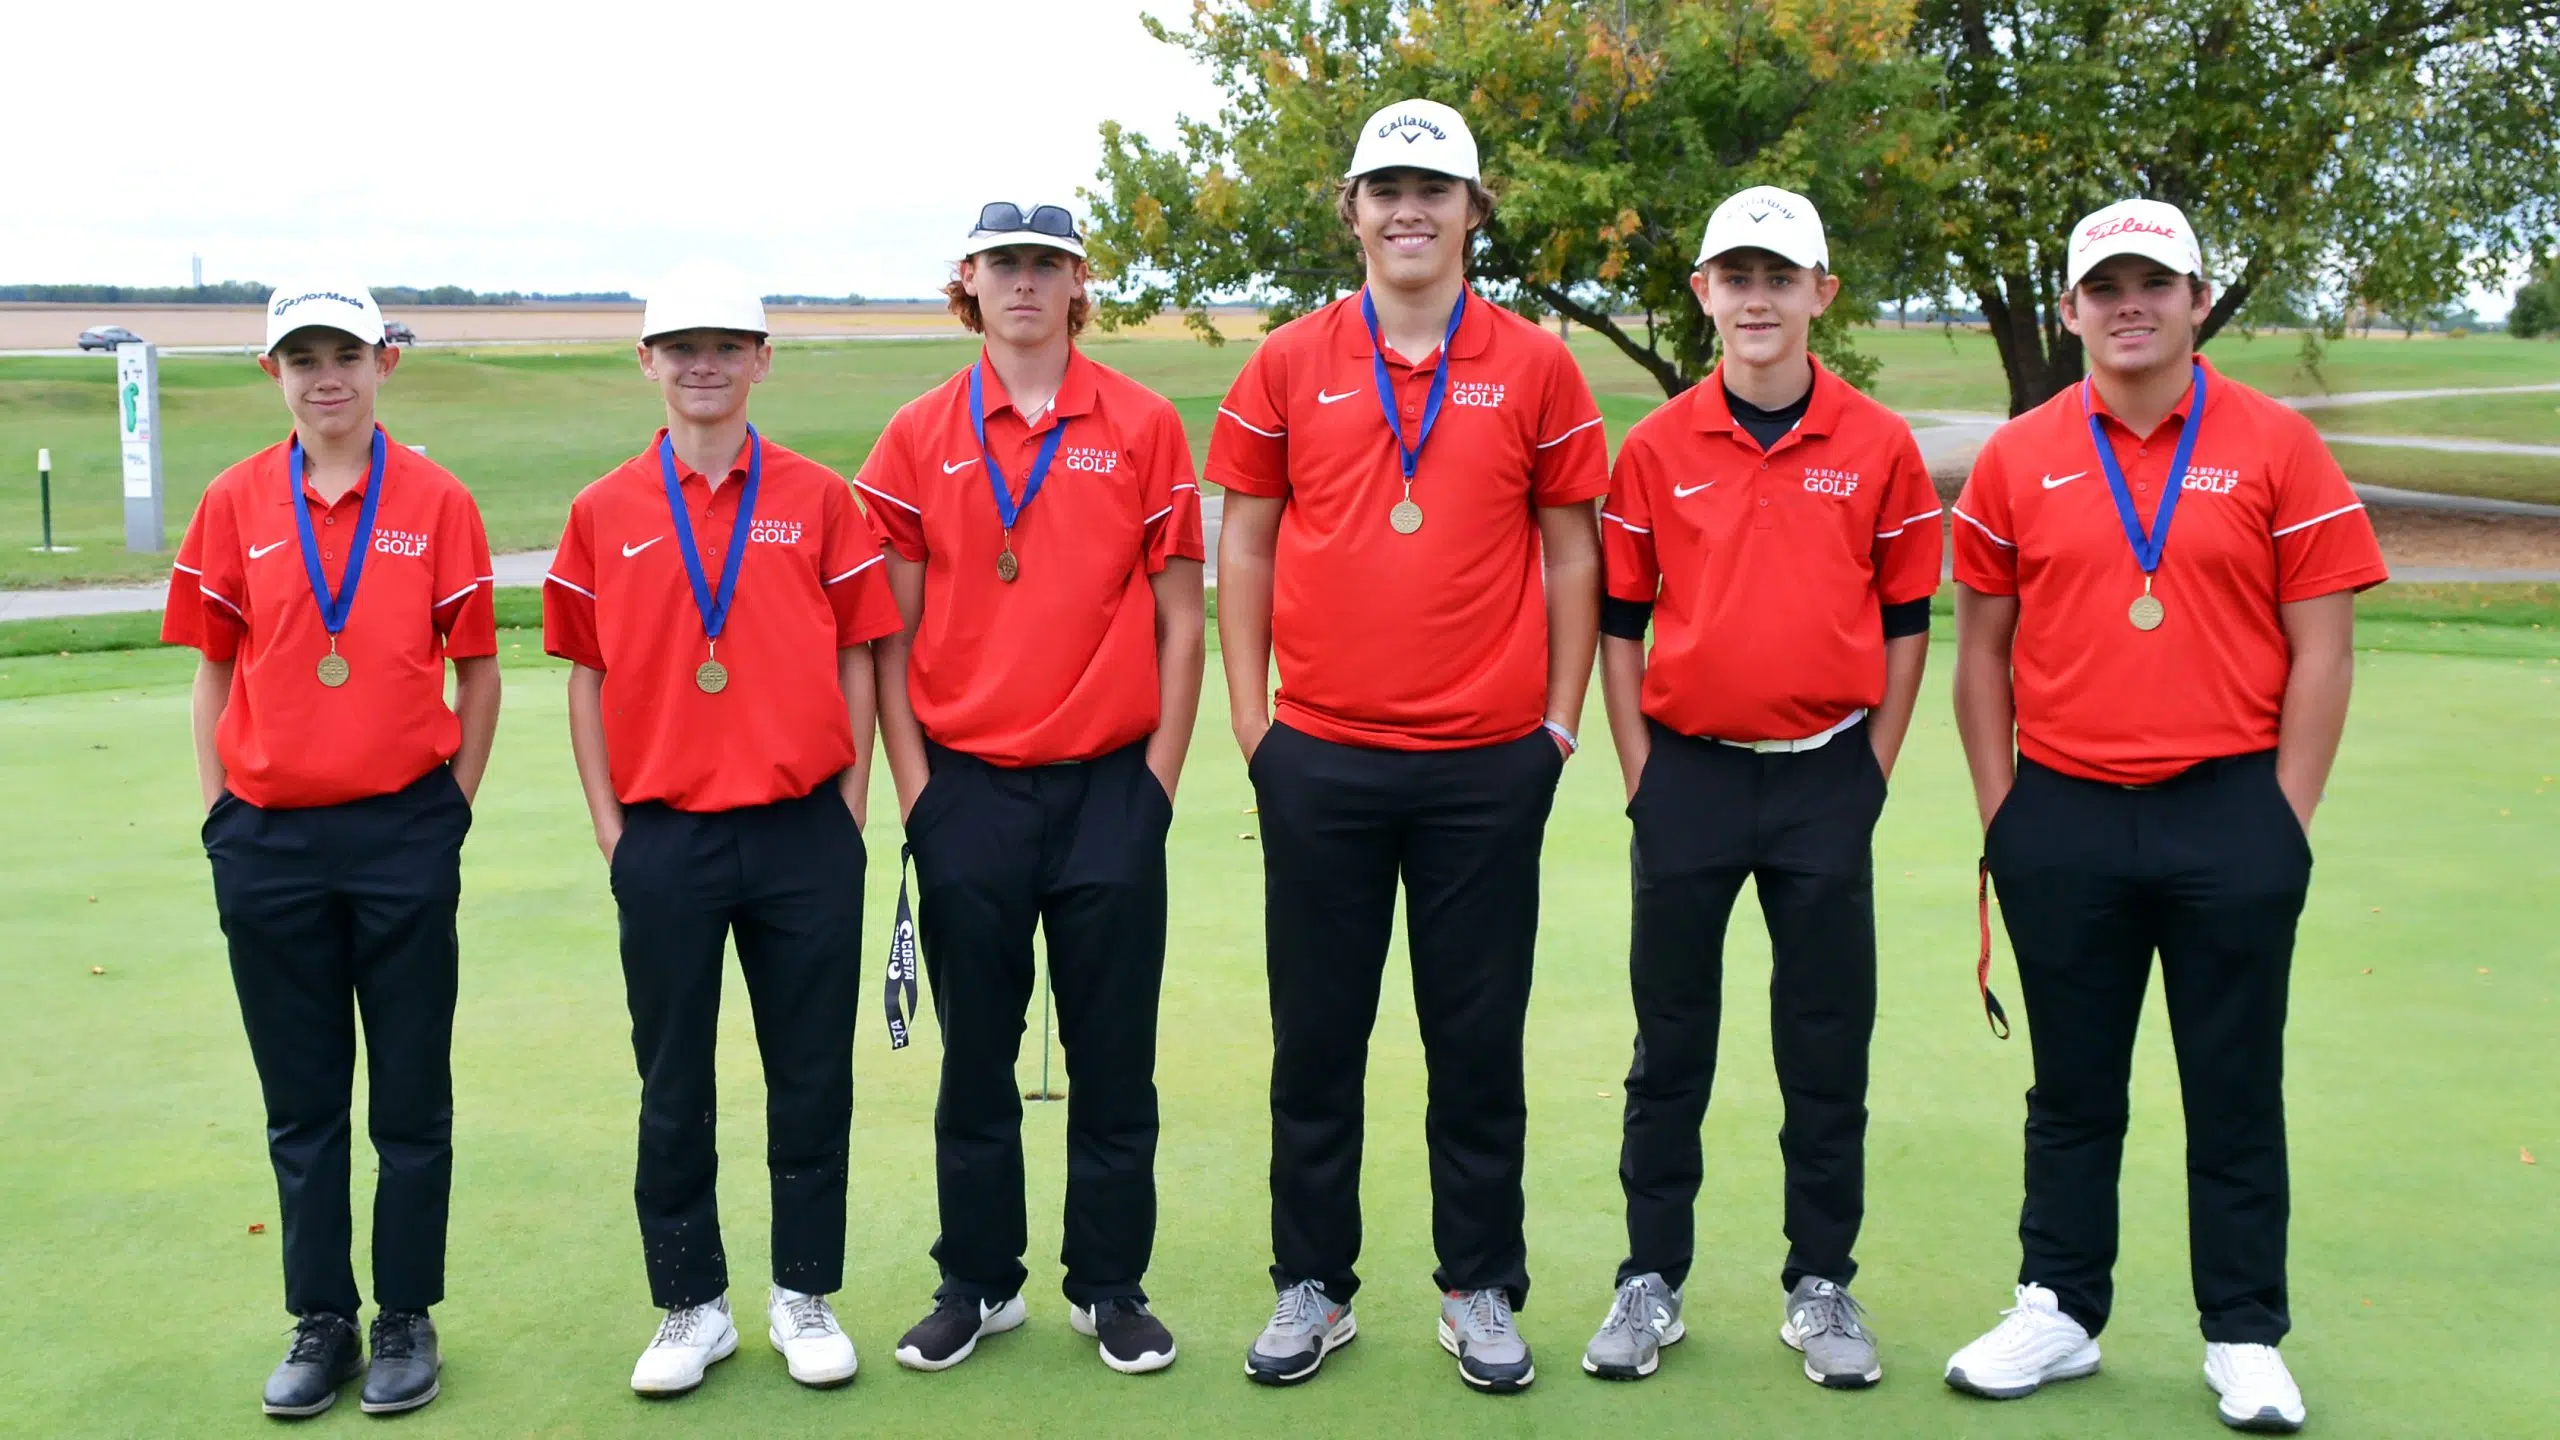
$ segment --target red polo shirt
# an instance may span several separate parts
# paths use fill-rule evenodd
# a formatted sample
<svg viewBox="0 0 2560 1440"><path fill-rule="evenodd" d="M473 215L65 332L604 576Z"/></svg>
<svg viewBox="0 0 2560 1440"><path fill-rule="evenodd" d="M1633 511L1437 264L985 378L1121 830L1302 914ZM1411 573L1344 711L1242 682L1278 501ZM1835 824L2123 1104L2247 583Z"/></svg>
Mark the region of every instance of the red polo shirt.
<svg viewBox="0 0 2560 1440"><path fill-rule="evenodd" d="M331 590L343 584L368 483L362 480L332 504L290 486L289 438L226 469L207 488L182 542L172 574L161 639L236 665L215 739L230 793L259 808L311 808L396 792L452 757L460 745L460 721L445 702L445 660L495 655L491 558L480 513L461 481L386 435L385 469L370 547L337 649L350 670L346 685L327 688L315 674L331 643L309 583L292 506L307 506Z"/></svg>
<svg viewBox="0 0 2560 1440"><path fill-rule="evenodd" d="M1447 401L1421 457L1411 495L1426 517L1416 534L1396 534L1388 516L1404 494L1397 448L1374 387L1372 345L1356 294L1283 326L1260 343L1220 407L1206 474L1241 494L1286 498L1275 555L1274 643L1281 679L1278 720L1334 743L1407 750L1470 747L1515 740L1539 727L1545 710L1548 654L1537 509L1586 503L1607 491L1607 451L1599 413L1578 367L1559 337L1471 293L1451 344ZM1437 352L1410 361L1388 349L1386 357L1406 437L1418 436Z"/></svg>
<svg viewBox="0 0 2560 1440"><path fill-rule="evenodd" d="M1684 734L1735 740L1798 739L1823 732L1882 699L1886 674L1880 606L1924 599L1938 586L1942 550L1941 507L1907 423L1813 361L1814 385L1801 423L1765 452L1729 411L1720 369L1635 424L1622 442L1602 516L1608 594L1657 607L1641 705L1646 715Z"/></svg>
<svg viewBox="0 0 2560 1440"><path fill-rule="evenodd" d="M2150 633L2133 628L2126 614L2144 583L2093 447L2082 396L2091 397L2146 530L2154 520L2192 393L2149 435L2136 435L2106 411L2091 385L2076 385L2002 427L1986 444L1956 505L1956 578L1978 593L2018 596L2019 616L2012 657L2020 751L2042 765L2085 778L2125 784L2152 784L2206 759L2273 748L2290 661L2279 605L2378 584L2389 577L2368 516L2312 426L2299 414L2207 365L2207 405L2152 592L2164 604L2165 622Z"/></svg>
<svg viewBox="0 0 2560 1440"><path fill-rule="evenodd" d="M730 611L715 653L729 674L721 694L702 693L695 671L712 654L673 528L656 443L584 489L576 498L545 585L545 650L601 672L605 735L615 793L625 804L655 801L686 811L721 811L803 796L855 762L855 744L839 679L838 651L897 631L901 622L883 573L881 540L838 473L765 438L759 495ZM744 445L718 488L678 460L679 484L707 580L716 592L744 489L750 449Z"/></svg>
<svg viewBox="0 0 2560 1440"><path fill-rule="evenodd" d="M968 370L900 409L854 481L899 557L925 563L925 603L909 665L910 695L923 730L937 743L1003 766L1030 766L1095 758L1153 733L1160 703L1152 577L1172 558L1204 558L1199 491L1180 418L1169 400L1075 350L1049 409L1028 421L1013 406L992 366L982 368L987 446L1013 495L1020 496L1042 443L1060 426L1066 427L1039 494L1018 516L1009 544L1021 567L1014 583L1001 581L995 566L1007 542L970 416Z"/></svg>

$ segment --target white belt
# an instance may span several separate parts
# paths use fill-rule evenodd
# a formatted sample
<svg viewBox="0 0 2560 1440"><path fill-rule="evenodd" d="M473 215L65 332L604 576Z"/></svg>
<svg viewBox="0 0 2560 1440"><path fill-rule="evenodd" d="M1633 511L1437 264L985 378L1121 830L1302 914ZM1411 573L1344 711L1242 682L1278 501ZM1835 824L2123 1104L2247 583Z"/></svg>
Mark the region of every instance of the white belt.
<svg viewBox="0 0 2560 1440"><path fill-rule="evenodd" d="M1835 736L1864 720L1868 712L1862 707L1822 732L1799 739L1779 739L1744 741L1718 739L1716 743L1761 753L1793 753L1817 750L1828 744Z"/></svg>

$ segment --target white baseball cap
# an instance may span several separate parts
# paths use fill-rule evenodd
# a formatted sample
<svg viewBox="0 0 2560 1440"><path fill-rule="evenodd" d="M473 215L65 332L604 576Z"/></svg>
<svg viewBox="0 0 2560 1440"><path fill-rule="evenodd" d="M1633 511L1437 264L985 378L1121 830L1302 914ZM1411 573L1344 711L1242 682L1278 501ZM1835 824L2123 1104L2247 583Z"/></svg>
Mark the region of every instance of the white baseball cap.
<svg viewBox="0 0 2560 1440"><path fill-rule="evenodd" d="M1719 205L1708 222L1696 264L1700 266L1719 256L1744 248L1766 250L1802 268L1829 268L1827 240L1819 213L1811 201L1800 194L1773 186L1754 186L1734 194Z"/></svg>
<svg viewBox="0 0 2560 1440"><path fill-rule="evenodd" d="M641 338L644 343L661 335L696 329L716 329L765 336L771 334L760 294L739 273L724 266L695 266L675 273L653 288L644 308Z"/></svg>
<svg viewBox="0 0 2560 1440"><path fill-rule="evenodd" d="M2075 288L2095 265L2113 256L2129 254L2152 259L2172 270L2200 279L2205 278L2204 263L2195 231L2180 207L2150 199L2128 199L2109 205L2079 220L2070 236L2064 287Z"/></svg>
<svg viewBox="0 0 2560 1440"><path fill-rule="evenodd" d="M1411 168L1477 182L1481 180L1477 144L1466 122L1456 109L1438 102L1418 98L1399 101L1374 112L1363 125L1346 179L1395 168Z"/></svg>
<svg viewBox="0 0 2560 1440"><path fill-rule="evenodd" d="M384 339L384 323L379 308L366 287L336 279L320 282L279 286L271 293L267 306L264 353L271 353L291 332L310 327L323 327L343 332L368 345L380 345Z"/></svg>
<svg viewBox="0 0 2560 1440"><path fill-rule="evenodd" d="M1063 206L1039 203L1027 208L1005 200L983 205L966 239L963 258L971 258L991 250L1024 245L1055 249L1082 259L1087 256L1073 214Z"/></svg>

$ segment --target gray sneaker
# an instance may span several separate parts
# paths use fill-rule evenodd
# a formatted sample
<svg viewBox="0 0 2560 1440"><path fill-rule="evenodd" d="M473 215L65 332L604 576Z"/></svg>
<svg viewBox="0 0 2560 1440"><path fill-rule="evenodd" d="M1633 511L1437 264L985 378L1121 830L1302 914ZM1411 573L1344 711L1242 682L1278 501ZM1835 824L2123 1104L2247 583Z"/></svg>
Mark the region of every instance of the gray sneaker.
<svg viewBox="0 0 2560 1440"><path fill-rule="evenodd" d="M1604 1379L1631 1380L1651 1376L1659 1366L1661 1348L1679 1342L1685 1335L1682 1291L1669 1287L1659 1273L1648 1272L1621 1283L1605 1320L1587 1348L1582 1364L1587 1373Z"/></svg>
<svg viewBox="0 0 2560 1440"><path fill-rule="evenodd" d="M1807 1276L1800 1280L1788 1298L1786 1319L1780 1333L1781 1340L1805 1356L1804 1371L1808 1379L1827 1388L1856 1389L1877 1384L1882 1374L1875 1341L1863 1324L1864 1309L1841 1286L1820 1277Z"/></svg>
<svg viewBox="0 0 2560 1440"><path fill-rule="evenodd" d="M1307 1280L1279 1292L1271 1321L1249 1349L1245 1373L1254 1382L1277 1386L1294 1385L1312 1377L1330 1352L1356 1338L1357 1326L1348 1301L1333 1302L1319 1281Z"/></svg>
<svg viewBox="0 0 2560 1440"><path fill-rule="evenodd" d="M1529 1349L1516 1327L1507 1291L1498 1286L1486 1289L1445 1293L1437 1332L1440 1345L1458 1358L1461 1377L1474 1388L1496 1393L1516 1392L1530 1385L1536 1376Z"/></svg>

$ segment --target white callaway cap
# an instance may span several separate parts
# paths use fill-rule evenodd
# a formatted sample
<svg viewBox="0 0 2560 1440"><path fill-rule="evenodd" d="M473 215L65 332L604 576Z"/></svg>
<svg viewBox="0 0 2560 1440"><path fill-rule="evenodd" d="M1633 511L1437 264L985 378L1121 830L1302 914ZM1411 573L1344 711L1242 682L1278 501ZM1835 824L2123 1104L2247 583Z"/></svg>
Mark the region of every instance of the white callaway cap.
<svg viewBox="0 0 2560 1440"><path fill-rule="evenodd" d="M272 292L266 309L265 352L270 353L292 332L309 327L323 327L343 332L366 344L378 345L384 340L384 325L380 310L367 288L338 279L325 282L280 286Z"/></svg>
<svg viewBox="0 0 2560 1440"><path fill-rule="evenodd" d="M1768 251L1801 268L1829 268L1827 241L1820 216L1811 201L1798 193L1771 186L1755 186L1736 193L1717 207L1708 223L1696 264L1701 266L1721 255L1745 248Z"/></svg>
<svg viewBox="0 0 2560 1440"><path fill-rule="evenodd" d="M2152 259L2174 271L2202 279L2206 277L2201 250L2192 225L2179 206L2148 199L2129 199L2107 206L2081 219L2071 233L2064 286L2076 287L2092 267L2113 256L2130 254Z"/></svg>
<svg viewBox="0 0 2560 1440"><path fill-rule="evenodd" d="M738 272L721 266L696 266L677 272L654 287L645 304L641 338L644 343L659 336L692 329L716 329L766 336L770 332L760 295Z"/></svg>
<svg viewBox="0 0 2560 1440"><path fill-rule="evenodd" d="M1378 110L1364 123L1346 179L1395 168L1410 168L1473 181L1481 180L1477 144L1463 117L1451 106L1420 98L1400 101Z"/></svg>

